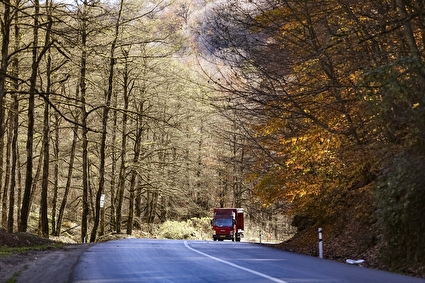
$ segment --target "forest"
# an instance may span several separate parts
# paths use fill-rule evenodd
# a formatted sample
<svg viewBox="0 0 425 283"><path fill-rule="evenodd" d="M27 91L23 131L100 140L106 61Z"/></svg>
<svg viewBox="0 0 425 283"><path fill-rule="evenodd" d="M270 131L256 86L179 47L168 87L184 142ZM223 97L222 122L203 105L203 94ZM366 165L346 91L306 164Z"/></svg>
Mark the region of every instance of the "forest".
<svg viewBox="0 0 425 283"><path fill-rule="evenodd" d="M285 244L299 243L298 251L315 254L317 227L324 227L325 237L334 241L328 245L328 256L336 259L352 255L372 258L376 266L401 272L425 275L425 176L425 20L425 3L421 0L229 0L225 1L203 0L3 0L1 4L0 123L0 192L1 226L11 232L34 232L43 237L60 236L65 228L79 227L79 241L95 242L102 235L113 233L130 235L142 230L151 233L154 226L166 222L211 217L213 207L244 207L252 230L262 229L280 241L294 227L297 234Z"/></svg>

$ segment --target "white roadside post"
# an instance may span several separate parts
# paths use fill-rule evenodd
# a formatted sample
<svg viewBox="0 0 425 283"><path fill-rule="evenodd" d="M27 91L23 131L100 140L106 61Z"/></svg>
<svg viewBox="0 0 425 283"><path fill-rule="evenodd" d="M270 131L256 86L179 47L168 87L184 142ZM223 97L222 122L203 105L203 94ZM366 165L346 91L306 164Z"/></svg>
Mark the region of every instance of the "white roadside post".
<svg viewBox="0 0 425 283"><path fill-rule="evenodd" d="M322 233L322 228L318 228L319 236L319 258L323 258L323 248Z"/></svg>
<svg viewBox="0 0 425 283"><path fill-rule="evenodd" d="M105 219L105 211L104 207L105 201L105 194L102 194L100 200L101 216L101 220L100 218L101 223L100 228L100 235L104 235Z"/></svg>

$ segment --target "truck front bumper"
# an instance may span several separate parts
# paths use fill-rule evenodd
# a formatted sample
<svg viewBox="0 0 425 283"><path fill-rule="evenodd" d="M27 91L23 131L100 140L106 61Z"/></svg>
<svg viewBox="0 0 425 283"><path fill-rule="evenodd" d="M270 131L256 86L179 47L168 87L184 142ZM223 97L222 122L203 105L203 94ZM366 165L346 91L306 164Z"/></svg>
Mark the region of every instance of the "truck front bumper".
<svg viewBox="0 0 425 283"><path fill-rule="evenodd" d="M213 235L213 240L231 240L233 239L233 235Z"/></svg>

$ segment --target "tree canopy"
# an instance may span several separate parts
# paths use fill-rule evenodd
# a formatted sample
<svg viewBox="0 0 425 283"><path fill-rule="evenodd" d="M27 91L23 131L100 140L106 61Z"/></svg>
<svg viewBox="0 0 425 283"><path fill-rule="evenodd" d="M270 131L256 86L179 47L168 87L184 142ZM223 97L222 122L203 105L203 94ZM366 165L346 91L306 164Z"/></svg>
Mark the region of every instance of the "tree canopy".
<svg viewBox="0 0 425 283"><path fill-rule="evenodd" d="M254 183L253 196L266 208L284 200L289 202L294 213L322 222L330 221L344 209L337 202L348 203L344 198L353 190L363 190L376 196L376 218L385 221L384 233L388 244L416 264L424 261L425 257L416 247L417 242L424 234L423 224L407 216L410 206L417 206L405 199L404 187L408 187L423 201L421 190L424 180L413 176L405 157L413 155L419 160L423 160L424 66L424 44L423 1L378 1L356 2L343 0L331 1L234 1L223 3L208 13L207 19L204 23L200 42L204 42L204 58L214 57L224 66L218 69L219 75L209 75L215 87L225 93L218 101L227 102L230 110L237 116L252 139L256 154L246 178ZM392 182L386 183L390 176L403 179L406 183L396 190ZM412 227L410 240L404 237L406 230L395 228L399 225ZM405 161L395 165L398 157ZM394 199L395 191L401 194ZM386 211L382 216L380 210Z"/></svg>

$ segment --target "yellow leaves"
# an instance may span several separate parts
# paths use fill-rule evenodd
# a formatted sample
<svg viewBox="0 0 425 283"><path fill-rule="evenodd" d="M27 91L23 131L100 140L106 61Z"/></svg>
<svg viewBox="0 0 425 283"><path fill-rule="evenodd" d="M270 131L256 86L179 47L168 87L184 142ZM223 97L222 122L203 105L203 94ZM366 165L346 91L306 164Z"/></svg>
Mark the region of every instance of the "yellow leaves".
<svg viewBox="0 0 425 283"><path fill-rule="evenodd" d="M300 64L294 65L293 71L296 73L303 73L307 72L309 73L315 70L319 70L320 68L320 63L318 58L312 58L312 59L302 62L298 63Z"/></svg>
<svg viewBox="0 0 425 283"><path fill-rule="evenodd" d="M357 84L363 77L363 72L359 71L355 71L355 72L349 74L348 77L351 82L355 84Z"/></svg>
<svg viewBox="0 0 425 283"><path fill-rule="evenodd" d="M274 203L266 202L268 203L264 203L263 202L262 207L266 209L272 206L273 204Z"/></svg>
<svg viewBox="0 0 425 283"><path fill-rule="evenodd" d="M332 180L333 176L338 176L338 161L335 153L338 149L341 143L338 139L319 130L317 132L312 131L303 135L287 137L280 136L280 144L272 146L274 151L275 160L279 160L279 165L270 166L270 160L265 159L256 164L259 169L254 171L263 173L251 176L250 181L255 183L254 191L254 195L261 205L265 208L279 200L283 200L291 202L317 195L320 191L323 185Z"/></svg>
<svg viewBox="0 0 425 283"><path fill-rule="evenodd" d="M266 11L263 13L256 16L255 19L259 26L265 26L275 24L278 22L281 22L285 20L290 12L288 8L283 7L281 8Z"/></svg>
<svg viewBox="0 0 425 283"><path fill-rule="evenodd" d="M268 121L266 125L254 126L253 127L254 130L256 131L255 136L256 137L264 137L275 134L277 132L284 127L283 120L279 118L274 118L276 119L271 119Z"/></svg>

